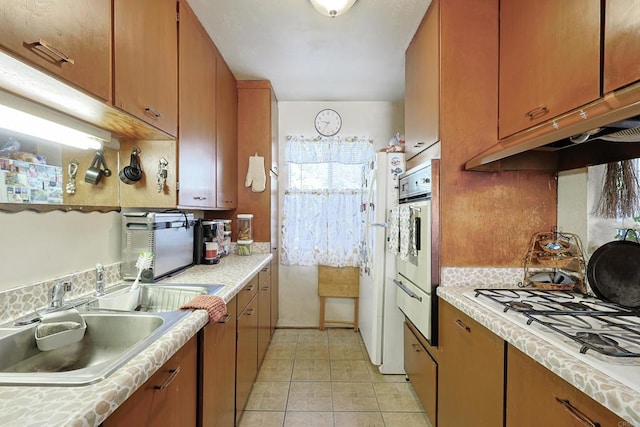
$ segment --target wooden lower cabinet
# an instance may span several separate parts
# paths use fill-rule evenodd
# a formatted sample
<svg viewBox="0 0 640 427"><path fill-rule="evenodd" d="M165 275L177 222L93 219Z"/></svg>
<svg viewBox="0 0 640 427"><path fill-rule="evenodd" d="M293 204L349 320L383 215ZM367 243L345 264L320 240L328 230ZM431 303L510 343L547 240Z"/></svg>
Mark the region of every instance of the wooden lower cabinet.
<svg viewBox="0 0 640 427"><path fill-rule="evenodd" d="M170 359L139 389L108 418L103 423L103 427L126 426L146 426L161 427L192 426L196 425L197 385L197 338L195 337L189 341Z"/></svg>
<svg viewBox="0 0 640 427"><path fill-rule="evenodd" d="M278 279L279 269L279 260L278 253L277 249L272 251L273 257L270 264L271 270L270 276L271 292L271 304L270 308L271 318L270 326L271 330L271 335L273 336L275 329L277 325L279 314L279 283Z"/></svg>
<svg viewBox="0 0 640 427"><path fill-rule="evenodd" d="M438 427L458 427L462 426L491 427L503 425L505 367L505 341L448 303L439 300L439 323L438 386ZM524 395L531 397L530 392Z"/></svg>
<svg viewBox="0 0 640 427"><path fill-rule="evenodd" d="M233 427L235 423L235 391L236 341L237 309L235 298L227 304L227 314L219 322L207 325L200 333L200 370L201 374L200 389L200 401L198 406L200 411L200 425L204 427Z"/></svg>
<svg viewBox="0 0 640 427"><path fill-rule="evenodd" d="M508 349L507 366L506 427L549 426L624 426L629 424L591 398L514 347L509 344Z"/></svg>
<svg viewBox="0 0 640 427"><path fill-rule="evenodd" d="M437 412L437 370L438 366L426 349L416 329L405 320L404 327L404 366L406 374L411 382L416 394L421 402L432 425L436 426Z"/></svg>
<svg viewBox="0 0 640 427"><path fill-rule="evenodd" d="M271 302L271 293L270 266L266 265L259 273L259 277L258 306L258 365L260 366L265 355L271 338L271 314L270 310Z"/></svg>
<svg viewBox="0 0 640 427"><path fill-rule="evenodd" d="M237 332L236 387L236 422L238 422L241 416L247 401L257 374L258 368L258 302L257 289L258 285L256 276L245 287L241 292L238 301ZM248 297L250 299L245 305L241 303Z"/></svg>

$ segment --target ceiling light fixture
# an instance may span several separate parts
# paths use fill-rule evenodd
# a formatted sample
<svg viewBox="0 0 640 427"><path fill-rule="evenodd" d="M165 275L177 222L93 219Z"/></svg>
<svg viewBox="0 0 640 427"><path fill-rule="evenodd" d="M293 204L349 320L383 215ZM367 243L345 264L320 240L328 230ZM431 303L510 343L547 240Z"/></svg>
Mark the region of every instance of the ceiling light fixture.
<svg viewBox="0 0 640 427"><path fill-rule="evenodd" d="M334 18L345 13L355 4L357 0L309 0L315 9L321 14L329 17Z"/></svg>
<svg viewBox="0 0 640 427"><path fill-rule="evenodd" d="M0 128L37 138L82 149L101 149L103 144L111 142L110 133L52 110L13 95L0 91Z"/></svg>

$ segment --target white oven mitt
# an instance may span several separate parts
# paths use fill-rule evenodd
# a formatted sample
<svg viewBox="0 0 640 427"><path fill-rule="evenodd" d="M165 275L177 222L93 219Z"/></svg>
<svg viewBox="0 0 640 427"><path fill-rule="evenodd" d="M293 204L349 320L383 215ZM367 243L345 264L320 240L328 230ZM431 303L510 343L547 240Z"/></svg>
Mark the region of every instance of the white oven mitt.
<svg viewBox="0 0 640 427"><path fill-rule="evenodd" d="M256 152L256 156L249 156L249 163L248 170L245 181L245 187L251 186L252 192L262 192L265 190L266 182L266 176L264 164L264 157L258 156Z"/></svg>

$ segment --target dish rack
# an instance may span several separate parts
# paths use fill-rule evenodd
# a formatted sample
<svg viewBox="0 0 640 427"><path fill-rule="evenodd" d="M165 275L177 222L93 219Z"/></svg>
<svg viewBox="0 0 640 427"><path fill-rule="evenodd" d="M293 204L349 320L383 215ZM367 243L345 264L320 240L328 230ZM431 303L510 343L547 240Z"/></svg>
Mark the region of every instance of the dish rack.
<svg viewBox="0 0 640 427"><path fill-rule="evenodd" d="M529 246L524 258L524 280L518 285L522 287L531 286L543 289L574 291L586 294L585 274L586 268L582 243L578 235L570 233L556 231L535 233L531 238Z"/></svg>
<svg viewBox="0 0 640 427"><path fill-rule="evenodd" d="M152 286L144 286L141 291L144 293L143 300L147 302L141 307L141 311L163 312L175 310L192 300L195 297L199 295L203 295L203 291L194 289L162 288L157 288Z"/></svg>

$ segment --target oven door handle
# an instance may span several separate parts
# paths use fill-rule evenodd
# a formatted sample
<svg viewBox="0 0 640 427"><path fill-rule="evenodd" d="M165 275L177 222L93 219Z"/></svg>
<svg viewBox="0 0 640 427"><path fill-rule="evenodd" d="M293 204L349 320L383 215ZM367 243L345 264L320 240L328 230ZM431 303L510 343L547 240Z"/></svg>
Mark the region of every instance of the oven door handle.
<svg viewBox="0 0 640 427"><path fill-rule="evenodd" d="M408 295L412 298L416 299L420 302L422 302L422 297L416 294L406 287L401 281L394 279L393 280L394 284L397 286Z"/></svg>

